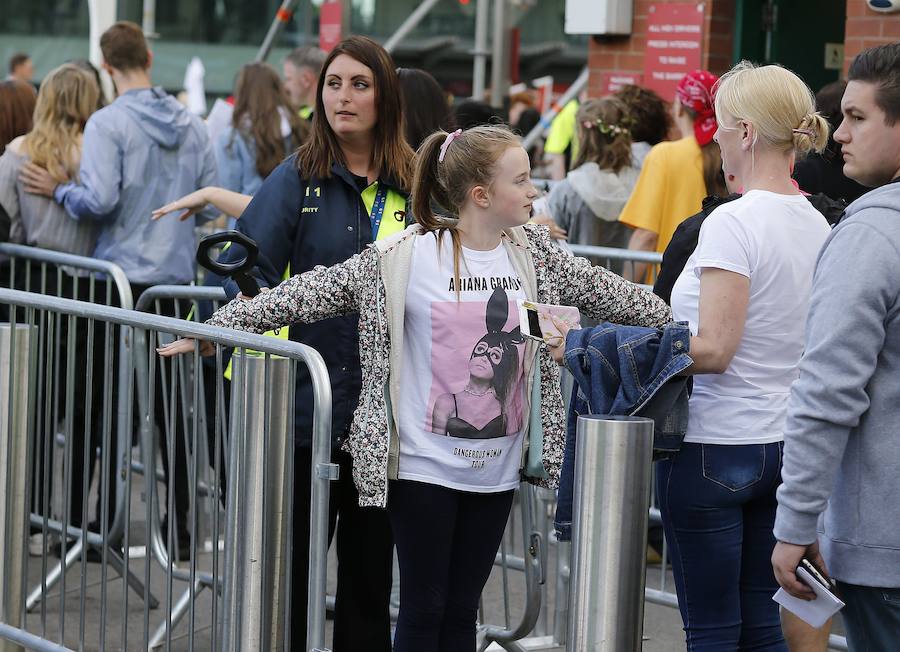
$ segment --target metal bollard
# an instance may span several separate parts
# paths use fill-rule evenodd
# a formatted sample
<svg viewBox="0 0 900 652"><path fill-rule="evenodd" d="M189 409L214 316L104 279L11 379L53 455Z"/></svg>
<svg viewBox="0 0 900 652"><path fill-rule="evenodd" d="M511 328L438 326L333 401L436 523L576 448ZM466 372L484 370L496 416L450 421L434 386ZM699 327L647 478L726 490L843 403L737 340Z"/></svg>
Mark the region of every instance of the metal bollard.
<svg viewBox="0 0 900 652"><path fill-rule="evenodd" d="M653 438L653 420L639 418L589 415L578 417L573 518L572 559L566 651L571 652L635 652L641 649L643 620L648 512L651 487L651 469Z"/></svg>
<svg viewBox="0 0 900 652"><path fill-rule="evenodd" d="M20 627L24 602L25 543L27 539L28 500L27 493L29 434L33 432L34 425L29 413L34 401L34 370L32 346L36 343L36 327L24 324L0 324L0 487L4 488L0 500L0 549L4 550L0 558L0 622ZM12 652L24 649L11 643L0 641L0 652Z"/></svg>
<svg viewBox="0 0 900 652"><path fill-rule="evenodd" d="M225 583L223 601L223 649L232 652L276 651L285 649L286 612L289 581L287 573L290 550L289 508L292 492L287 469L293 454L291 424L293 411L294 385L291 360L279 357L236 353L233 359L232 420L229 442L226 540L225 545Z"/></svg>

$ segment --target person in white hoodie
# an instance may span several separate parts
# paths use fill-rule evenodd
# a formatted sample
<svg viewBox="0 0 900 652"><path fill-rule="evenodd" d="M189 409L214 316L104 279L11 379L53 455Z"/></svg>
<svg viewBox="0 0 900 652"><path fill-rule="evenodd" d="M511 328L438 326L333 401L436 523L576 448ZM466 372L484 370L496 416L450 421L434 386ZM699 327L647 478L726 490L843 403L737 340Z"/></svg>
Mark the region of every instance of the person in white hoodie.
<svg viewBox="0 0 900 652"><path fill-rule="evenodd" d="M548 198L549 211L558 225L568 232L568 243L625 248L632 229L618 221L618 216L632 192L638 177L638 171L632 165L631 137L627 126L628 114L626 105L618 98L609 97L597 100L590 100L579 107L576 126L579 145L579 153L574 167L561 182L555 185ZM618 273L622 270L611 269Z"/></svg>

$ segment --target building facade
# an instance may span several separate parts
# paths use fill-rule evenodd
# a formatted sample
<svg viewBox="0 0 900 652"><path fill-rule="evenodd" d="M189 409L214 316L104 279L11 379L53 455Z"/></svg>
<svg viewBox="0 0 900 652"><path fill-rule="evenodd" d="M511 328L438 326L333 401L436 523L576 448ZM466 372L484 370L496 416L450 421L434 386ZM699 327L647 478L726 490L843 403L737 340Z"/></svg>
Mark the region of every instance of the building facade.
<svg viewBox="0 0 900 652"><path fill-rule="evenodd" d="M597 97L609 93L611 80L626 81L633 77L646 85L652 85L650 75L667 66L659 60L672 52L653 47L659 33L654 31L654 17L663 5L694 7L699 13L699 67L720 74L742 59L763 63L777 62L795 71L815 90L843 75L853 58L865 48L900 40L900 13L885 14L869 9L865 0L708 0L698 3L687 3L670 0L634 0L632 34L624 37L592 37L588 45L589 95Z"/></svg>

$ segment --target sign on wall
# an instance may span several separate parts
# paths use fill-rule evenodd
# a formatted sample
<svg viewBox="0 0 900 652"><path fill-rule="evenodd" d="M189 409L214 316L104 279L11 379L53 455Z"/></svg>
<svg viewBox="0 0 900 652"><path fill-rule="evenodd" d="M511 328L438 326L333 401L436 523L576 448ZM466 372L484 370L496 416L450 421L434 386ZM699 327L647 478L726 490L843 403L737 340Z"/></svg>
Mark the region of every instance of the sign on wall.
<svg viewBox="0 0 900 652"><path fill-rule="evenodd" d="M662 3L649 6L648 13L647 42L645 53L644 85L658 93L665 101L673 101L678 83L687 72L701 68L703 35L704 5L696 3Z"/></svg>
<svg viewBox="0 0 900 652"><path fill-rule="evenodd" d="M340 0L329 0L321 4L319 19L319 46L324 52L329 52L342 40L343 12L343 2Z"/></svg>
<svg viewBox="0 0 900 652"><path fill-rule="evenodd" d="M639 74L633 73L623 73L614 72L610 73L604 73L602 77L601 87L604 95L609 94L613 94L617 92L627 85L641 85L643 77Z"/></svg>

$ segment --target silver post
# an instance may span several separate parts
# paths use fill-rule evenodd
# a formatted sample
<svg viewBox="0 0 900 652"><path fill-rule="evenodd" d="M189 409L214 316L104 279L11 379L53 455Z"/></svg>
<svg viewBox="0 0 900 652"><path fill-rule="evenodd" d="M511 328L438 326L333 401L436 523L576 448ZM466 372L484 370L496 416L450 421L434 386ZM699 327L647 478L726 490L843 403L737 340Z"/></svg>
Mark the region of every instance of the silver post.
<svg viewBox="0 0 900 652"><path fill-rule="evenodd" d="M229 466L225 555L225 583L223 601L223 650L238 652L280 650L284 648L285 610L289 580L285 572L289 551L288 512L287 506L292 490L286 471L287 458L292 455L293 434L289 427L294 395L290 359L280 357L236 353L233 358L232 423L229 438Z"/></svg>
<svg viewBox="0 0 900 652"><path fill-rule="evenodd" d="M474 42L473 81L472 97L477 100L484 100L486 77L486 66L488 53L489 0L477 0L476 11L476 18Z"/></svg>
<svg viewBox="0 0 900 652"><path fill-rule="evenodd" d="M508 92L510 76L509 68L510 62L510 31L508 23L507 0L494 0L492 57L491 64L491 104L495 107L503 107L504 100Z"/></svg>
<svg viewBox="0 0 900 652"><path fill-rule="evenodd" d="M25 579L24 548L27 536L28 510L27 490L29 433L30 429L29 408L34 399L34 368L32 364L32 346L36 342L37 328L26 324L0 324L0 388L0 451L0 487L4 488L0 500L0 545L4 553L0 556L0 622L21 627ZM0 641L0 651L11 652L24 649L16 645Z"/></svg>
<svg viewBox="0 0 900 652"><path fill-rule="evenodd" d="M573 510L572 569L566 651L571 652L620 652L641 650L648 514L651 480L653 420L639 418L589 415L578 418Z"/></svg>
<svg viewBox="0 0 900 652"><path fill-rule="evenodd" d="M277 37L285 25L290 19L295 4L297 0L283 0L269 29L255 57L255 61L265 61L268 57Z"/></svg>
<svg viewBox="0 0 900 652"><path fill-rule="evenodd" d="M440 0L424 0L415 9L384 44L384 48L388 53L392 53L398 44L412 31Z"/></svg>

